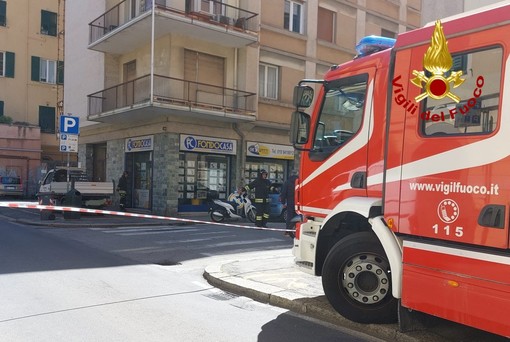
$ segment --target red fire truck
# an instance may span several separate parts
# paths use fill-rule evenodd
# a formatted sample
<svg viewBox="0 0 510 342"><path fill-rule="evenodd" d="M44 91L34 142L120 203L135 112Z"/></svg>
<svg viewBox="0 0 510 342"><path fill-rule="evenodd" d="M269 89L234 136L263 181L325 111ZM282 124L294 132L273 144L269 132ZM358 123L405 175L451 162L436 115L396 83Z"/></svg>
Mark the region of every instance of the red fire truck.
<svg viewBox="0 0 510 342"><path fill-rule="evenodd" d="M364 323L388 323L400 320L401 329L415 312L421 312L505 336L510 336L510 232L510 7L509 3L446 19L400 35L395 40L373 36L364 38L357 47L358 55L352 61L332 67L323 80L302 80L294 90L295 111L292 116L291 141L301 151L299 180L296 186L297 209L303 216L297 225L293 251L297 264L305 271L322 277L324 291L332 306L347 319Z"/></svg>

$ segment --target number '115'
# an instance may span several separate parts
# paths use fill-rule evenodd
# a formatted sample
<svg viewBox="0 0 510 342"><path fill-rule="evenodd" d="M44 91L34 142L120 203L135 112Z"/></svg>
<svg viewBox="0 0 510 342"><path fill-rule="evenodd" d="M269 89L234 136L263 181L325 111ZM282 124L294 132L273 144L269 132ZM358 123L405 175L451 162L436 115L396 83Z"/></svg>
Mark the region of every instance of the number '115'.
<svg viewBox="0 0 510 342"><path fill-rule="evenodd" d="M451 233L454 233L456 237L462 237L463 235L463 227L458 227L460 226L455 227L455 229L453 232L453 227L451 227L448 225L447 225L441 229L443 230L441 232L438 224L436 224L432 226L435 235L441 234L443 231L446 236L450 236Z"/></svg>

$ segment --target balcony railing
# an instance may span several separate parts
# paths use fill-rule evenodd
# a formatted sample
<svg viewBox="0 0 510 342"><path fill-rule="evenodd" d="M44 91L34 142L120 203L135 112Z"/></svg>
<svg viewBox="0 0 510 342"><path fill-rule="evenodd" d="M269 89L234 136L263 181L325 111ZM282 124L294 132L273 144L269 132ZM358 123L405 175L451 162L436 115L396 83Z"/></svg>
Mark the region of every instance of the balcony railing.
<svg viewBox="0 0 510 342"><path fill-rule="evenodd" d="M237 31L245 31L258 32L258 24L255 19L258 14L214 0L176 0L172 1L156 0L155 5L156 10L175 16L184 17L192 21L196 21L207 22L213 25L220 26ZM91 44L97 41L109 33L129 22L152 10L152 1L148 0L144 1L124 0L90 23L89 24L89 43ZM172 4L172 6L166 6L167 2Z"/></svg>
<svg viewBox="0 0 510 342"><path fill-rule="evenodd" d="M256 94L229 88L158 75L154 75L154 88L153 103L162 107L166 105L172 105L187 111L200 110L205 110L228 113L244 116L253 116L255 112ZM139 78L88 95L88 115L91 116L136 105L146 104L150 103L150 75L146 75Z"/></svg>

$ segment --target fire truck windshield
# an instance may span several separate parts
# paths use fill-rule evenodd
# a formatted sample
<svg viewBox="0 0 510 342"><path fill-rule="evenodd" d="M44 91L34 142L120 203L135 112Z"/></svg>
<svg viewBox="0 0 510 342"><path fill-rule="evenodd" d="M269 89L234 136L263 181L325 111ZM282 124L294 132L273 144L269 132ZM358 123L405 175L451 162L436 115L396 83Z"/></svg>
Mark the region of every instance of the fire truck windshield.
<svg viewBox="0 0 510 342"><path fill-rule="evenodd" d="M316 127L314 138L314 149L320 153L328 155L345 143L353 136L357 133L361 126L363 115L363 110L366 93L368 75L365 74L333 81L327 84L319 115L315 119L319 121Z"/></svg>

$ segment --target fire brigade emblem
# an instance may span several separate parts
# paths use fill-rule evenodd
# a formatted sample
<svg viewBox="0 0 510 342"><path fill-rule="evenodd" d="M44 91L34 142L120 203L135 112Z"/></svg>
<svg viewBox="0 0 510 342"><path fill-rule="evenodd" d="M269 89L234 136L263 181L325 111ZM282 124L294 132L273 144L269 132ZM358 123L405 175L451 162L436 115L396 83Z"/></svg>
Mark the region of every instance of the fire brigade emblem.
<svg viewBox="0 0 510 342"><path fill-rule="evenodd" d="M410 81L419 88L424 88L426 91L414 98L418 102L428 97L438 100L447 97L458 103L461 99L450 91L450 85L452 82L454 88L460 86L465 80L461 78L462 71L452 71L448 77L445 77L445 73L449 71L454 63L448 49L448 44L446 40L441 22L437 19L431 40L431 44L428 48L424 56L423 63L424 68L432 74L430 77L426 76L424 71L419 71L413 70L412 74L416 77Z"/></svg>
<svg viewBox="0 0 510 342"><path fill-rule="evenodd" d="M449 199L445 199L440 202L438 206L437 211L439 217L443 222L447 223L451 223L455 221L458 217L459 215L459 207L457 203L453 200Z"/></svg>

